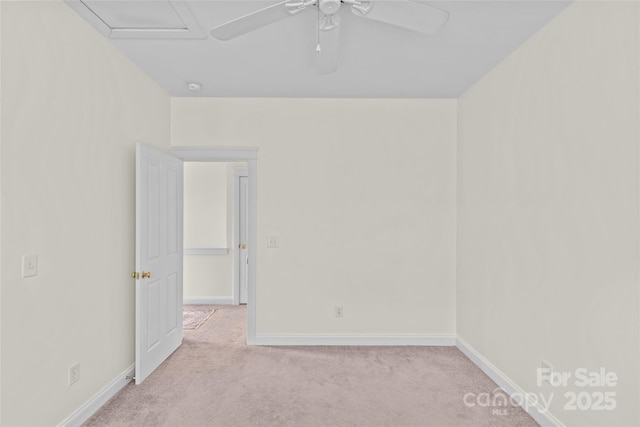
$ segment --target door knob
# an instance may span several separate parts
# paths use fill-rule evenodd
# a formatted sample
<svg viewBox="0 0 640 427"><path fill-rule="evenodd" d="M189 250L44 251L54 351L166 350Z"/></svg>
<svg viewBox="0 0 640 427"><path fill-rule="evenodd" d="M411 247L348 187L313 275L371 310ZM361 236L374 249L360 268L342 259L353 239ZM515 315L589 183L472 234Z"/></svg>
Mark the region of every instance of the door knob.
<svg viewBox="0 0 640 427"><path fill-rule="evenodd" d="M245 244L241 244L240 247L242 249L246 249L247 247L247 245Z"/></svg>
<svg viewBox="0 0 640 427"><path fill-rule="evenodd" d="M149 278L153 277L151 276L151 272L147 272L143 271L142 273L137 272L133 272L131 273L131 277L137 280L142 279Z"/></svg>

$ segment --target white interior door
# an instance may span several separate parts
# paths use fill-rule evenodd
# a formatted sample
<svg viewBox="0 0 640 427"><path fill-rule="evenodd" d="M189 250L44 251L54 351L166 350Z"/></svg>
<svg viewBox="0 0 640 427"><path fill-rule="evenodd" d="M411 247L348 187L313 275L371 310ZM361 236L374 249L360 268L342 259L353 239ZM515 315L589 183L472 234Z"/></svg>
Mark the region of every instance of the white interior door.
<svg viewBox="0 0 640 427"><path fill-rule="evenodd" d="M136 149L136 270L136 274L135 355L135 380L138 385L145 379L174 351L181 345L183 336L182 322L183 308L182 264L183 260L183 166L182 160L148 146L137 144Z"/></svg>
<svg viewBox="0 0 640 427"><path fill-rule="evenodd" d="M248 176L239 176L239 183L239 246L240 250L239 269L239 300L240 304L247 304L248 298L248 290L247 286L248 280L248 238L249 234L248 217Z"/></svg>

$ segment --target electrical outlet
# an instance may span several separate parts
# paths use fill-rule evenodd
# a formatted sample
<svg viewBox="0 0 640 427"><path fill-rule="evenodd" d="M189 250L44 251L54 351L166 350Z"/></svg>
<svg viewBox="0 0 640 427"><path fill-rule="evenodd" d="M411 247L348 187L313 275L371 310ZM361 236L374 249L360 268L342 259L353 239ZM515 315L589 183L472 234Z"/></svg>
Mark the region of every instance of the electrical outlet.
<svg viewBox="0 0 640 427"><path fill-rule="evenodd" d="M79 362L77 362L69 368L69 386L70 386L76 383L80 380L80 366Z"/></svg>
<svg viewBox="0 0 640 427"><path fill-rule="evenodd" d="M343 306L335 306L335 317L343 317Z"/></svg>
<svg viewBox="0 0 640 427"><path fill-rule="evenodd" d="M24 255L22 258L22 277L25 278L35 276L37 275L38 259L38 255Z"/></svg>

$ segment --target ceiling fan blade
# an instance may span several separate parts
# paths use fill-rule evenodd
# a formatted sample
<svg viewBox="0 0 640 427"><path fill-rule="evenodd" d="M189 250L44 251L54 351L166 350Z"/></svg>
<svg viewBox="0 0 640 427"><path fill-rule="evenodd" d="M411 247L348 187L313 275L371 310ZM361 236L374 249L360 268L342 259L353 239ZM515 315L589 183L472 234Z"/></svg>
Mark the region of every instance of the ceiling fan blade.
<svg viewBox="0 0 640 427"><path fill-rule="evenodd" d="M227 22L218 26L211 28L209 32L215 38L226 41L279 21L296 14L287 11L285 5L292 0L284 0L246 15Z"/></svg>
<svg viewBox="0 0 640 427"><path fill-rule="evenodd" d="M331 29L319 31L319 50L316 54L316 71L320 74L331 74L337 70L338 62L339 43L340 33L340 18L337 14L332 16L332 23L334 24Z"/></svg>
<svg viewBox="0 0 640 427"><path fill-rule="evenodd" d="M352 11L355 15L426 34L432 35L440 31L447 22L449 18L449 14L447 11L428 5L408 0L373 0L365 7L352 7Z"/></svg>

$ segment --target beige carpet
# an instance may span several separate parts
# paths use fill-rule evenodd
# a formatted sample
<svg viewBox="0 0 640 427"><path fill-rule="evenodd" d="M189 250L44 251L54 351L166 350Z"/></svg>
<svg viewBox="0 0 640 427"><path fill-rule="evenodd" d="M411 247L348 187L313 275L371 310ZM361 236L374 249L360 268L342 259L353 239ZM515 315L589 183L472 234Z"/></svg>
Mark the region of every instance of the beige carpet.
<svg viewBox="0 0 640 427"><path fill-rule="evenodd" d="M211 317L215 310L213 306L209 305L183 305L183 330L192 329L198 329L205 321Z"/></svg>
<svg viewBox="0 0 640 427"><path fill-rule="evenodd" d="M216 315L198 329L185 331L184 344L140 386L128 385L89 420L86 426L405 426L533 426L538 425L520 408L510 407L499 415L487 407L467 407L463 401L465 393L493 393L497 386L455 347L245 347L246 306L216 306Z"/></svg>

